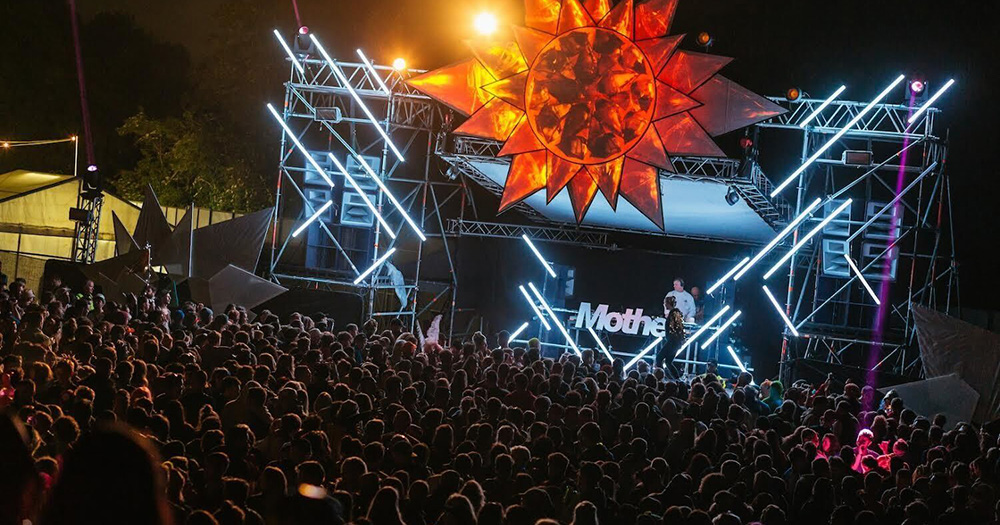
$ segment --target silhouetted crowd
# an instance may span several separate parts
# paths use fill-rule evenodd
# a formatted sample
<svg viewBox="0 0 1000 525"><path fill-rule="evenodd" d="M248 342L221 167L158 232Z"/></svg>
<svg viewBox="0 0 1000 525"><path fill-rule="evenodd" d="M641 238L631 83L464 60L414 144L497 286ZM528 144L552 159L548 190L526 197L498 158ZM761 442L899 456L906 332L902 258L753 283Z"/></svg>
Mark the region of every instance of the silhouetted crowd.
<svg viewBox="0 0 1000 525"><path fill-rule="evenodd" d="M965 524L997 522L1000 450L996 436L967 424L951 425L941 416L920 417L894 396L878 399L873 388L852 383L756 382L747 372L731 378L712 367L694 378L671 380L643 362L628 370L590 351L546 358L536 340L510 348L506 332L493 341L478 332L468 341L447 342L406 332L401 321L340 325L324 314L277 316L265 310L256 315L232 304L219 313L201 304L177 303L169 293L151 288L120 303L105 301L90 282L73 292L54 279L36 296L19 279L0 291L0 352L2 359L0 438L0 525L90 523L113 524L456 524L460 525L609 524Z"/></svg>

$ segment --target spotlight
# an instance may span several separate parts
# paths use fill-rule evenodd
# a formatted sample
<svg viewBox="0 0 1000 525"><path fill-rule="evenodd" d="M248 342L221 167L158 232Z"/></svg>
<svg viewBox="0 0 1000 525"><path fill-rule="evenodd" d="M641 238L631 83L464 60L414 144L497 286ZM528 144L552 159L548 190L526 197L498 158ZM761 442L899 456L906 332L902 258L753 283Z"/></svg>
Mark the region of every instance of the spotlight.
<svg viewBox="0 0 1000 525"><path fill-rule="evenodd" d="M793 87L786 90L786 99L789 101L794 101L798 100L801 96L801 91L797 88Z"/></svg>
<svg viewBox="0 0 1000 525"><path fill-rule="evenodd" d="M704 47L708 47L713 43L713 39L712 35L707 32L702 32L697 35L696 40L697 44Z"/></svg>
<svg viewBox="0 0 1000 525"><path fill-rule="evenodd" d="M395 70L400 71L406 69L406 61L402 57L398 57L393 61L392 66Z"/></svg>
<svg viewBox="0 0 1000 525"><path fill-rule="evenodd" d="M476 16L473 23L476 31L482 35L489 36L496 32L499 24L495 15L489 12L482 12Z"/></svg>
<svg viewBox="0 0 1000 525"><path fill-rule="evenodd" d="M744 150L749 150L754 144L753 140L749 137L745 136L739 139L739 144L740 148Z"/></svg>
<svg viewBox="0 0 1000 525"><path fill-rule="evenodd" d="M298 29L298 33L301 35L305 36L309 33L309 29L307 26L303 25Z"/></svg>
<svg viewBox="0 0 1000 525"><path fill-rule="evenodd" d="M926 88L926 84L923 80L915 79L910 81L909 86L909 90L914 94L921 94Z"/></svg>
<svg viewBox="0 0 1000 525"><path fill-rule="evenodd" d="M3 142L2 146L4 147L2 148L9 149L11 147L9 142Z"/></svg>
<svg viewBox="0 0 1000 525"><path fill-rule="evenodd" d="M87 167L87 171L90 172L95 172L99 169L98 168L96 165L92 164Z"/></svg>
<svg viewBox="0 0 1000 525"><path fill-rule="evenodd" d="M71 136L71 140L74 142L76 142L78 140L76 135L72 135L74 136Z"/></svg>
<svg viewBox="0 0 1000 525"><path fill-rule="evenodd" d="M740 196L734 186L730 186L725 196L725 199L728 205L733 206L737 204L740 200Z"/></svg>

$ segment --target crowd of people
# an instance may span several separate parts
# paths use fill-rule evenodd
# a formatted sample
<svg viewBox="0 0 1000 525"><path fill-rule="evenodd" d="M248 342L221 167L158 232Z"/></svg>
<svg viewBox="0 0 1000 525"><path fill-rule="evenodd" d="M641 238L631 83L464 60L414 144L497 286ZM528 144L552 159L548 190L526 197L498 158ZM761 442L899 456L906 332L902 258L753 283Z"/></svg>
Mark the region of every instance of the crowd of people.
<svg viewBox="0 0 1000 525"><path fill-rule="evenodd" d="M421 340L397 321L381 326L372 318L357 325L320 314L277 316L232 305L219 312L152 290L123 302L106 301L90 283L73 292L56 279L36 296L22 280L14 280L0 292L0 406L0 525L29 523L176 524L293 524L318 523L531 525L538 524L873 524L994 523L997 519L1000 450L996 436L967 424L951 425L941 416L919 417L898 398L877 399L872 387L829 379L821 384L756 381L749 373L727 378L712 368L693 378L674 380L643 362L625 371L622 360L608 361L591 351L552 357L542 354L536 341L510 348L506 332L492 340L479 332L466 341Z"/></svg>

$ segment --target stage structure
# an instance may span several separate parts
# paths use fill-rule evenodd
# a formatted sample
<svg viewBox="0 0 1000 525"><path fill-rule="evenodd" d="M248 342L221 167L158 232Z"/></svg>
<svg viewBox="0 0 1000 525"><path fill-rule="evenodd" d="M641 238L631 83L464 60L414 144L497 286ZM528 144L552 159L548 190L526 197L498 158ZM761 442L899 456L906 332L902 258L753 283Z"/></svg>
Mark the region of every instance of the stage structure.
<svg viewBox="0 0 1000 525"><path fill-rule="evenodd" d="M592 246L598 233L633 233L755 245L767 242L787 219L790 208L781 198L770 198L771 184L751 158L729 159L713 138L777 116L787 110L718 73L733 59L680 48L685 36L669 32L678 0L603 1L527 0L524 26L514 25L490 37L467 41L472 58L411 78L406 82L467 118L438 144L435 152L459 172L499 198L499 214L515 208L535 223L541 239ZM559 318L576 311L548 304L548 277L540 292L528 281L534 297L520 290L542 324L546 316L561 334L552 345L578 353L579 330L572 337ZM525 229L506 223L463 222L451 222L451 230L472 236L493 237L522 235L561 290L561 279L532 245ZM709 345L740 317L737 309L731 319L721 320L700 344ZM630 367L659 344L659 337L628 362ZM526 326L515 331L527 337Z"/></svg>
<svg viewBox="0 0 1000 525"><path fill-rule="evenodd" d="M319 40L301 30L289 43L276 30L277 46L285 51L290 70L283 105L275 110L283 130L268 272L270 279L285 286L355 293L362 298L366 315L387 318L399 317L409 327L425 312L445 313L453 322L453 308L458 283L453 256L455 249L447 234L442 209L464 209L468 196L464 178L450 179L439 174L431 152L438 132L449 117L447 109L409 87L403 79L422 72L373 64L360 52L350 61L334 60L325 53ZM421 278L421 263L428 249L443 251L451 269L450 279L433 281ZM306 148L312 159L305 158L299 144ZM398 267L407 265L406 277Z"/></svg>
<svg viewBox="0 0 1000 525"><path fill-rule="evenodd" d="M885 101L878 103L806 98L796 100L772 99L790 111L758 125L755 134L764 145L777 133L801 134L801 175L784 189L798 215L818 197L825 199L813 218L830 217L837 208L845 210L828 222L811 242L803 245L766 284L774 291L789 320L781 357L783 377L790 377L790 365L797 359L823 360L836 364L917 377L922 373L912 309L917 305L946 313L959 304L957 268L951 218L951 192L946 166L947 140L934 129L939 110L926 101L930 87L921 81L922 94L913 92L912 82L891 90ZM817 224L803 222L785 244L804 238Z"/></svg>

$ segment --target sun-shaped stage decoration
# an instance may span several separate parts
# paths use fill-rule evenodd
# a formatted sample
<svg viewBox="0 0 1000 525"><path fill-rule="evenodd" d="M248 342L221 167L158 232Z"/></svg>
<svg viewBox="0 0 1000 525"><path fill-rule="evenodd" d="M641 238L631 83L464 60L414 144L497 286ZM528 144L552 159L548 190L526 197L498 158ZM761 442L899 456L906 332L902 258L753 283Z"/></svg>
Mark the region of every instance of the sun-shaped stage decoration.
<svg viewBox="0 0 1000 525"><path fill-rule="evenodd" d="M500 212L544 188L549 202L566 187L578 222L582 221L599 190L615 210L619 194L662 229L663 215L658 170L674 171L670 156L724 157L723 153L711 138L782 113L784 109L716 73L732 59L678 49L684 35L667 36L678 0L622 0L612 8L609 0L526 0L526 27L514 26L503 40L467 42L475 58L423 74L407 83L469 117L454 133L504 141L499 156L513 157L500 204Z"/></svg>

